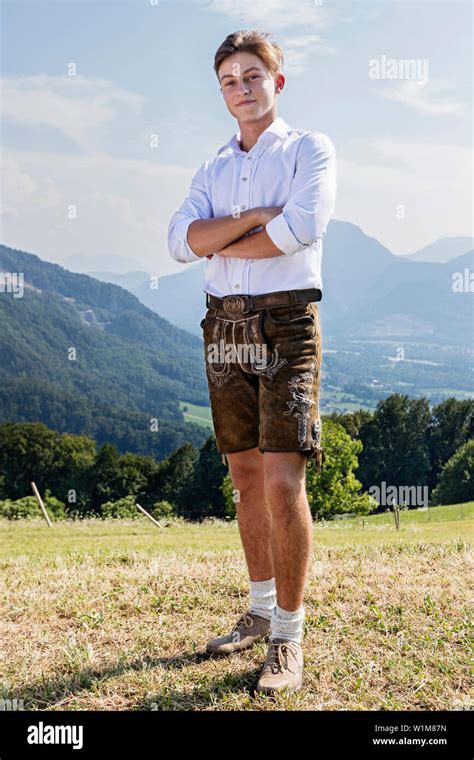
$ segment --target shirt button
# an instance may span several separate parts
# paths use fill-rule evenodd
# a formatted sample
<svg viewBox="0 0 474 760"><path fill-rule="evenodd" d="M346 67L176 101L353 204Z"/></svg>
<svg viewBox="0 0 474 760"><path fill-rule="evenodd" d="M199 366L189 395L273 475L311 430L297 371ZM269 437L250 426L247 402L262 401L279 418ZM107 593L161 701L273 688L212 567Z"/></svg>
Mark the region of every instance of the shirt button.
<svg viewBox="0 0 474 760"><path fill-rule="evenodd" d="M247 180L247 177L243 177L242 180L245 181Z"/></svg>
<svg viewBox="0 0 474 760"><path fill-rule="evenodd" d="M247 208L246 205L242 205L241 208L243 210L245 210Z"/></svg>
<svg viewBox="0 0 474 760"><path fill-rule="evenodd" d="M248 156L248 158L247 156L248 160L252 160L252 156Z"/></svg>
<svg viewBox="0 0 474 760"><path fill-rule="evenodd" d="M235 284L235 288L239 288L239 284Z"/></svg>

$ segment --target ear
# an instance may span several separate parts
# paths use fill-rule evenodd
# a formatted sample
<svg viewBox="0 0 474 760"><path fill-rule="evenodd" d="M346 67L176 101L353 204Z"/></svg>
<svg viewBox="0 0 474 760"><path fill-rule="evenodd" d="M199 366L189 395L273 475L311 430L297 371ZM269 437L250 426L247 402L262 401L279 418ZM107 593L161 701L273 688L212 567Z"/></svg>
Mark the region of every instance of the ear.
<svg viewBox="0 0 474 760"><path fill-rule="evenodd" d="M285 82L285 78L283 74L279 73L280 74L276 77L275 84L276 88L276 92L281 92L284 87Z"/></svg>

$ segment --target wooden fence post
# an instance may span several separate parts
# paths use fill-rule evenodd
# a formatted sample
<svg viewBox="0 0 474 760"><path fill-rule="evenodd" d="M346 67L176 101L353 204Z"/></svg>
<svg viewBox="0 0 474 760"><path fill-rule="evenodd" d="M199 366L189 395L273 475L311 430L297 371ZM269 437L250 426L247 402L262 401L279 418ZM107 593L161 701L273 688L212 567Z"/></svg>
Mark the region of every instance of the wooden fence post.
<svg viewBox="0 0 474 760"><path fill-rule="evenodd" d="M41 509L43 513L43 515L49 527L51 528L52 526L51 522L44 505L41 497L39 493L36 485L35 482L31 482L31 486L34 492L36 498Z"/></svg>
<svg viewBox="0 0 474 760"><path fill-rule="evenodd" d="M136 502L136 506L146 517L147 515L148 519L161 529L163 529L163 526L158 522L142 507L137 503Z"/></svg>
<svg viewBox="0 0 474 760"><path fill-rule="evenodd" d="M394 499L392 503L392 504L395 522L396 530L399 530L400 520L400 512L399 505L395 503Z"/></svg>

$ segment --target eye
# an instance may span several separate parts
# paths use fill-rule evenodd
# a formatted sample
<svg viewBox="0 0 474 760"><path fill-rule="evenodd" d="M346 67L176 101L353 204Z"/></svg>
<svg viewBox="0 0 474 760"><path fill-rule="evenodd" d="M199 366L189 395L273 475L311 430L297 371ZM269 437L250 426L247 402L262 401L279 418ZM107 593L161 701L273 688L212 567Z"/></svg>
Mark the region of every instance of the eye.
<svg viewBox="0 0 474 760"><path fill-rule="evenodd" d="M226 87L233 84L235 83L233 81L230 81L225 85Z"/></svg>

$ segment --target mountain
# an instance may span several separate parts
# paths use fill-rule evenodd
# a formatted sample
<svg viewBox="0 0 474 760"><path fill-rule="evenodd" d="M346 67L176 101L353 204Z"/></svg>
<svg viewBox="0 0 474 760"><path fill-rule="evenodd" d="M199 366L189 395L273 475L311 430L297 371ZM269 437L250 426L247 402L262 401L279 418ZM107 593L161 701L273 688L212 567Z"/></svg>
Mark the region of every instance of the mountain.
<svg viewBox="0 0 474 760"><path fill-rule="evenodd" d="M88 271L84 273L103 282L115 284L132 292L135 289L145 284L148 286L150 282L150 276L147 272L141 271L132 271L122 274L109 271Z"/></svg>
<svg viewBox="0 0 474 760"><path fill-rule="evenodd" d="M474 238L470 237L446 237L438 239L434 242L405 257L413 261L420 261L436 263L445 263L464 254L474 247Z"/></svg>
<svg viewBox="0 0 474 760"><path fill-rule="evenodd" d="M472 347L473 341L474 315L472 293L464 284L461 293L454 286L456 277L464 274L465 268L473 272L474 262L474 250L443 264L433 264L400 260L392 261L382 274L371 282L371 297L365 299L358 310L359 325L353 325L350 332L352 336L364 337L369 333L375 337L409 338L439 344ZM342 332L346 329L345 320L338 319L335 326Z"/></svg>
<svg viewBox="0 0 474 760"><path fill-rule="evenodd" d="M471 294L467 292L458 293L453 290L453 275L467 267L473 268L473 252L471 251L444 264L438 263L418 262L394 255L374 239L366 236L360 228L348 223L339 222L329 225L325 241L322 267L324 292L322 304L323 320L329 335L350 338L370 338L400 340L411 338L421 342L433 342L444 345L472 346L473 331L473 307Z"/></svg>
<svg viewBox="0 0 474 760"><path fill-rule="evenodd" d="M118 274L103 271L94 273L88 273L103 281L118 284L130 291L146 306L188 332L201 336L199 324L206 312L205 297L203 290L204 262L198 262L185 266L181 272L160 277L158 281L152 280L150 275L144 272L130 272L126 274Z"/></svg>
<svg viewBox="0 0 474 760"><path fill-rule="evenodd" d="M420 262L405 262L408 269L404 272L403 262L394 262L373 285L373 297L360 306L358 317L360 324L351 329L351 336L365 336L369 333L376 337L408 338L440 344L473 347L474 318L472 295L468 290L457 292L453 287L454 278L467 268L472 270L474 261L474 250L444 264L431 264ZM338 323L340 332L346 329L343 323Z"/></svg>
<svg viewBox="0 0 474 760"><path fill-rule="evenodd" d="M328 226L326 235L323 242L322 272L323 292L321 307L327 330L331 332L338 331L339 326L346 330L352 329L354 319L358 322L358 313L361 307L371 296L378 282L383 281L384 274L397 259L388 249L372 237L365 235L359 227L347 222L332 221Z"/></svg>
<svg viewBox="0 0 474 760"><path fill-rule="evenodd" d="M37 256L0 245L0 272L22 274L24 287L20 298L4 287L0 293L0 421L40 421L57 430L92 435L98 442L111 441L121 450L149 454L161 459L186 442L201 445L209 434L200 427L186 422L179 407L180 400L203 405L209 404L201 340L176 327L144 306L137 298L119 286L103 283L86 275L72 273L58 265L43 261Z"/></svg>
<svg viewBox="0 0 474 760"><path fill-rule="evenodd" d="M444 263L416 262L410 257L396 256L374 238L366 235L358 226L332 219L324 239L322 267L323 297L320 307L323 328L327 338L396 340L415 339L422 342L458 345L468 347L472 345L472 300L467 293L454 293L452 286L453 273L472 266L472 251ZM174 324L197 335L201 334L199 323L205 311L205 297L203 290L204 262L183 266L182 272L160 278L157 289L150 288L150 278L146 274L142 283L137 283L135 273L116 276L125 284L130 276L130 289L142 302Z"/></svg>
<svg viewBox="0 0 474 760"><path fill-rule="evenodd" d="M120 256L113 252L101 251L99 255L90 255L78 253L67 256L62 259L62 265L67 269L75 273L88 274L90 270L99 269L112 269L116 272L127 272L137 265L137 257L132 255L128 256Z"/></svg>
<svg viewBox="0 0 474 760"><path fill-rule="evenodd" d="M3 247L0 251L0 269L25 272L25 298L15 301L0 294L0 305L13 328L0 334L1 366L12 356L12 365L0 369L0 420L39 419L55 429L89 433L100 441L116 441L120 450L144 451L160 458L187 440L200 441L206 429L195 430L184 422L177 401L209 405L199 322L206 309L203 289L204 261L182 266L180 273L159 278L157 290L146 272L113 273L98 271L99 277L115 279L118 284L109 284L41 261L38 257ZM427 397L433 405L449 397L472 398L473 334L474 320L472 291L467 280L474 269L472 250L445 263L420 262L396 255L353 224L334 220L329 224L323 247L323 298L319 305L323 339L323 365L321 407L324 413L374 407L377 401L395 392ZM82 340L76 364L64 360L65 346L75 346ZM161 435L150 434L148 428L152 417L159 417ZM454 286L457 277L465 284L459 293Z"/></svg>

